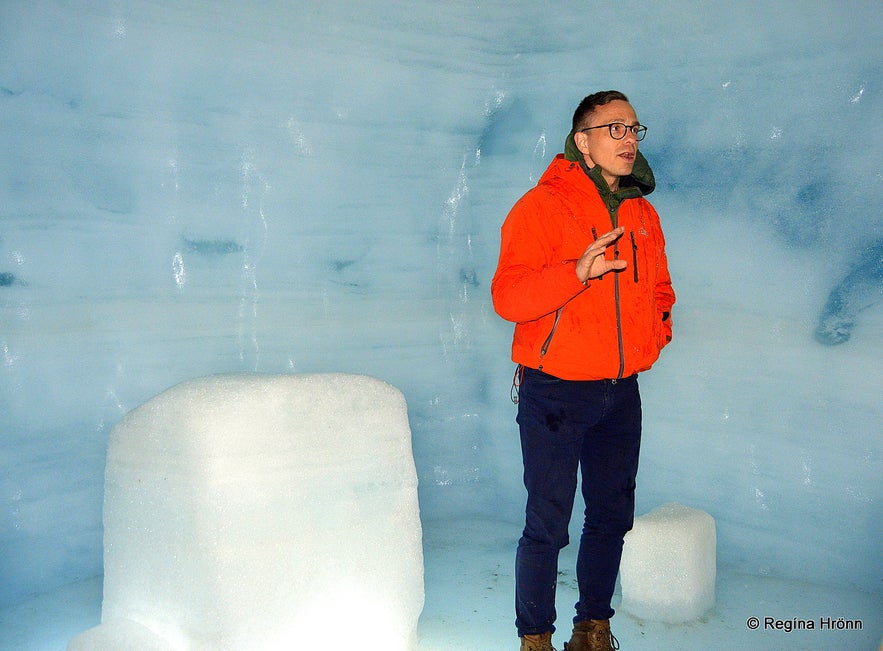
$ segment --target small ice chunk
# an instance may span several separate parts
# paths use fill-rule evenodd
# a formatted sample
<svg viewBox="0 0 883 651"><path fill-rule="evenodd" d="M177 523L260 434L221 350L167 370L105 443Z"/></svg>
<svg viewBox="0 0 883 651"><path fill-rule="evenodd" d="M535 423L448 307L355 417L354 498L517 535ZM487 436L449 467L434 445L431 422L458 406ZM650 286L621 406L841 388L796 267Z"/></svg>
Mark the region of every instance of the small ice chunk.
<svg viewBox="0 0 883 651"><path fill-rule="evenodd" d="M405 400L396 388L371 377L339 374L271 375L244 374L203 378L178 385L130 412L112 431L107 460L104 514L104 587L101 625L74 638L68 649L79 651L115 649L189 649L197 651L339 648L365 648L366 636L382 638L385 651L416 650L416 626L424 601L422 535L417 498L417 481Z"/></svg>
<svg viewBox="0 0 883 651"><path fill-rule="evenodd" d="M678 623L696 620L713 607L715 602L716 558L716 532L714 519L706 512L670 502L635 519L634 527L625 537L620 573L623 610L638 618L659 622Z"/></svg>

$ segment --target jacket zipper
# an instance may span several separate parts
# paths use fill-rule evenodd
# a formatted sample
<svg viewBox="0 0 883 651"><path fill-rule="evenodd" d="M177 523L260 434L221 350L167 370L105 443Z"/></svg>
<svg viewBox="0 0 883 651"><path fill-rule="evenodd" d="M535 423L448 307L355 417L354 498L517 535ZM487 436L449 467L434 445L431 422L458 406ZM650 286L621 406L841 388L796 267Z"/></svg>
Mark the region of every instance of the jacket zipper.
<svg viewBox="0 0 883 651"><path fill-rule="evenodd" d="M624 372L624 352L623 337L621 317L620 287L619 278L620 274L613 273L615 301L615 309L617 329L619 360L619 370L616 379L621 379ZM618 227L618 206L610 209L610 215L613 228ZM614 245L614 260L619 259L619 239Z"/></svg>
<svg viewBox="0 0 883 651"><path fill-rule="evenodd" d="M634 282L637 284L639 281L638 260L637 253L638 248L634 231L630 232L632 246L633 270L633 274Z"/></svg>
<svg viewBox="0 0 883 651"><path fill-rule="evenodd" d="M619 360L620 364L618 373L616 379L621 379L624 371L624 356L623 335L621 323L620 289L619 278L619 274L614 274L615 302L618 340L619 354Z"/></svg>
<svg viewBox="0 0 883 651"><path fill-rule="evenodd" d="M543 371L543 364L542 362L548 350L558 325L563 308L563 306L557 310L553 324L549 334L543 343L540 352L540 363L537 370Z"/></svg>

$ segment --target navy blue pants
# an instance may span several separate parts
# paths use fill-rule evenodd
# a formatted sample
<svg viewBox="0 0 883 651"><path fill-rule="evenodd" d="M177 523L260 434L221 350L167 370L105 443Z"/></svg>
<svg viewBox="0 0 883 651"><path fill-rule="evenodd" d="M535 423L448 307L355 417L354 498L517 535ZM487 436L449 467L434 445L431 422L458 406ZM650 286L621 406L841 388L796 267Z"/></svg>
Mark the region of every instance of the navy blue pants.
<svg viewBox="0 0 883 651"><path fill-rule="evenodd" d="M555 601L559 551L569 543L568 529L575 497L578 470L581 474L585 515L576 568L579 593L574 622L590 619L609 619L614 613L611 602L622 553L623 537L633 524L635 481L638 465L641 431L641 406L637 375L619 380L585 381L562 380L536 370L525 368L520 386L517 421L520 427L525 483L527 490L526 524L516 554L516 624L519 636L553 631L556 618Z"/></svg>

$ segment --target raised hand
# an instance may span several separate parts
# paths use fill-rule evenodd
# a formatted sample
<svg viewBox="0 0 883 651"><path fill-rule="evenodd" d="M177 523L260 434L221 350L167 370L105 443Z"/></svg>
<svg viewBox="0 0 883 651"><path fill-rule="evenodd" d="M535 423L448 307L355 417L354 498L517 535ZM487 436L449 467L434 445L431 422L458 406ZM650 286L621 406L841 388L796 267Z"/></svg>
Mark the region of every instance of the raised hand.
<svg viewBox="0 0 883 651"><path fill-rule="evenodd" d="M627 265L626 261L621 259L607 260L604 256L606 249L617 241L623 235L624 227L619 227L598 237L585 251L577 262L576 267L576 274L581 283L586 283L589 279L599 277L608 272L625 269Z"/></svg>

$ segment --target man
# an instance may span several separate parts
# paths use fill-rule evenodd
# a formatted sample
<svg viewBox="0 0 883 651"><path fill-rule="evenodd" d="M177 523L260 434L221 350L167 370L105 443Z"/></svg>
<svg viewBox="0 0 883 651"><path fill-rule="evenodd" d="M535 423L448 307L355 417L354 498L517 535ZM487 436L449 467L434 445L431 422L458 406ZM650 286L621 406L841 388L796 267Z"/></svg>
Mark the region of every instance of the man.
<svg viewBox="0 0 883 651"><path fill-rule="evenodd" d="M637 147L645 132L625 94L606 90L586 97L576 109L564 153L555 157L537 185L516 202L502 226L500 259L492 284L493 307L502 318L515 322L511 359L518 364L515 385L527 497L526 524L516 554L516 624L523 651L553 651L558 553L569 542L568 531L579 471L586 510L576 567L579 592L572 636L565 646L566 651L609 650L619 646L610 630L611 600L620 563L624 535L633 525L635 487L641 432L641 406L636 373L649 369L671 337L670 313L674 300L658 215L644 196L656 187L652 172Z"/></svg>

